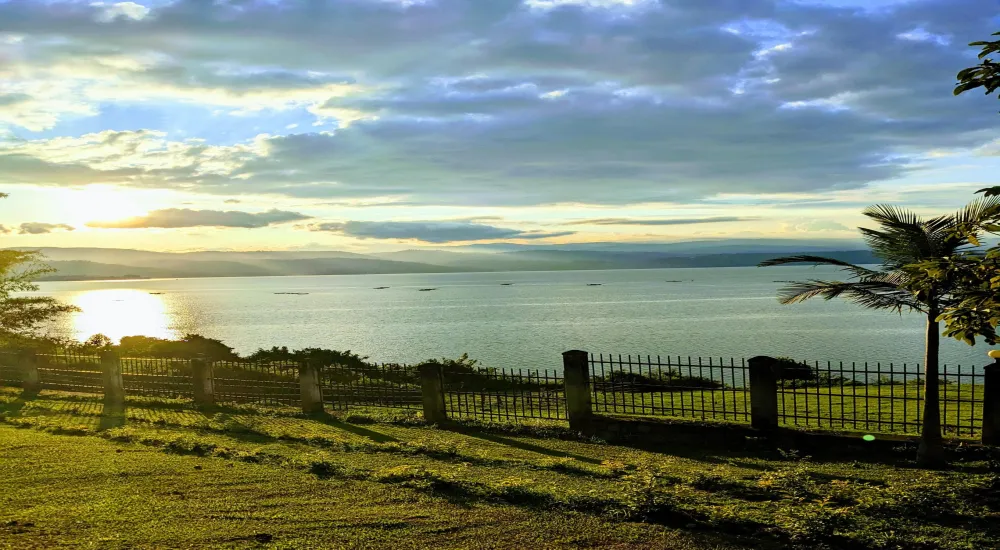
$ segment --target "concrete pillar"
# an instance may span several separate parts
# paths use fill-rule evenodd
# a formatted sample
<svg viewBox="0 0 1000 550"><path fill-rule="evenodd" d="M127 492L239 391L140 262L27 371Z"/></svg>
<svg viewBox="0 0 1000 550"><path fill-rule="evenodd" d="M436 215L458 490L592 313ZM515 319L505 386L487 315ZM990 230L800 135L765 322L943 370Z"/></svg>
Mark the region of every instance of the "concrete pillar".
<svg viewBox="0 0 1000 550"><path fill-rule="evenodd" d="M756 429L767 430L778 428L778 403L777 378L774 367L775 361L772 357L756 356L748 360L748 366L750 382L751 414L751 426Z"/></svg>
<svg viewBox="0 0 1000 550"><path fill-rule="evenodd" d="M117 355L111 351L106 351L101 353L101 357L102 374L104 389L104 397L106 402L119 403L124 403L125 395L120 361Z"/></svg>
<svg viewBox="0 0 1000 550"><path fill-rule="evenodd" d="M984 374L983 415L982 436L982 444L987 445L1000 445L1000 358L997 361L985 367Z"/></svg>
<svg viewBox="0 0 1000 550"><path fill-rule="evenodd" d="M324 408L319 374L319 369L313 361L309 360L305 360L300 365L300 392L301 406L304 413L311 414L323 413Z"/></svg>
<svg viewBox="0 0 1000 550"><path fill-rule="evenodd" d="M591 397L591 375L589 365L589 355L587 351L572 350L563 353L564 387L567 410L567 415L571 429L578 430L584 430L593 415Z"/></svg>
<svg viewBox="0 0 1000 550"><path fill-rule="evenodd" d="M36 393L41 390L41 383L38 365L37 356L33 350L24 350L19 355L19 363L22 375L22 389L29 392Z"/></svg>
<svg viewBox="0 0 1000 550"><path fill-rule="evenodd" d="M214 389L214 381L212 365L202 358L191 359L190 365L192 370L192 374L194 401L198 405L207 406L211 406L215 404Z"/></svg>
<svg viewBox="0 0 1000 550"><path fill-rule="evenodd" d="M443 370L441 365L432 363L419 365L419 372L423 406L425 420L429 423L435 424L447 421L447 416L444 395Z"/></svg>

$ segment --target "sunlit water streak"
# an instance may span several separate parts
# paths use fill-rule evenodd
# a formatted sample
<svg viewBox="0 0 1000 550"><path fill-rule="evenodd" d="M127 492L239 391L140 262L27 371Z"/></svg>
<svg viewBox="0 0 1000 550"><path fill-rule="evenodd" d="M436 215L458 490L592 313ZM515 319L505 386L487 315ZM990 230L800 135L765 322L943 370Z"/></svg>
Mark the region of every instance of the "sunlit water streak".
<svg viewBox="0 0 1000 550"><path fill-rule="evenodd" d="M242 353L269 346L346 348L378 360L411 362L434 357L453 357L465 352L489 366L547 368L560 366L560 353L568 349L635 354L730 357L781 355L813 360L915 363L922 361L924 319L920 315L867 311L841 301L815 301L789 306L780 305L774 297L783 280L837 277L837 272L821 268L787 267L770 269L748 268L607 271L235 278L42 283L42 293L80 306L84 312L65 317L51 327L53 334L80 339L99 332L115 340L133 333L172 338L190 332L222 339ZM982 365L988 363L982 343L973 348L945 338L941 357L951 365ZM278 292L304 292L308 295L287 295ZM432 292L418 292L419 288L438 288Z"/></svg>

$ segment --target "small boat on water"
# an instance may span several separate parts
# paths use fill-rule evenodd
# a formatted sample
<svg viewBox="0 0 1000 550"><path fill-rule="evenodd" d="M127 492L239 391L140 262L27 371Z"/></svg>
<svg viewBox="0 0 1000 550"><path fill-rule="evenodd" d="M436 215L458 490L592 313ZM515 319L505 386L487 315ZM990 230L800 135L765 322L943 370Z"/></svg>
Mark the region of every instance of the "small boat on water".
<svg viewBox="0 0 1000 550"><path fill-rule="evenodd" d="M306 295L310 293L302 292L276 292L273 294L280 295Z"/></svg>
<svg viewBox="0 0 1000 550"><path fill-rule="evenodd" d="M155 295L161 295L164 293L162 292L151 292L148 294Z"/></svg>
<svg viewBox="0 0 1000 550"><path fill-rule="evenodd" d="M511 286L514 284L512 283L501 283L501 286Z"/></svg>
<svg viewBox="0 0 1000 550"><path fill-rule="evenodd" d="M419 289L419 291L424 292L429 291L433 291L438 289L436 288L421 288L423 289Z"/></svg>
<svg viewBox="0 0 1000 550"><path fill-rule="evenodd" d="M600 283L588 283L587 286L602 286L602 284Z"/></svg>
<svg viewBox="0 0 1000 550"><path fill-rule="evenodd" d="M385 286L382 286L378 287L374 287L375 290L379 290L391 288L386 286Z"/></svg>

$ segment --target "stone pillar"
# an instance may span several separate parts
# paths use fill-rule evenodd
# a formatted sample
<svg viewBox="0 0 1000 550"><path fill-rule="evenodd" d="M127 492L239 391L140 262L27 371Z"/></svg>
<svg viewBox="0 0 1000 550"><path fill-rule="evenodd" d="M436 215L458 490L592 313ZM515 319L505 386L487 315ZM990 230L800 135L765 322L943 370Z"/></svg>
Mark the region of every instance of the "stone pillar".
<svg viewBox="0 0 1000 550"><path fill-rule="evenodd" d="M311 414L317 414L324 412L324 407L320 382L319 369L313 360L304 360L300 365L300 376L301 406L304 413Z"/></svg>
<svg viewBox="0 0 1000 550"><path fill-rule="evenodd" d="M775 361L772 357L758 356L748 359L748 366L750 382L751 414L751 426L756 429L767 430L778 428L778 403L777 378L774 368Z"/></svg>
<svg viewBox="0 0 1000 550"><path fill-rule="evenodd" d="M441 365L432 363L419 365L419 373L424 414L424 418L428 423L435 424L446 422L447 418L444 395L443 370Z"/></svg>
<svg viewBox="0 0 1000 550"><path fill-rule="evenodd" d="M104 390L104 397L106 402L117 403L124 403L125 395L120 361L117 355L111 351L106 351L101 353L101 362Z"/></svg>
<svg viewBox="0 0 1000 550"><path fill-rule="evenodd" d="M591 381L588 351L572 350L563 353L564 385L568 421L572 430L584 430L593 415L591 397Z"/></svg>
<svg viewBox="0 0 1000 550"><path fill-rule="evenodd" d="M1000 358L997 361L985 367L984 372L984 386L983 405L982 444L987 445L1000 445Z"/></svg>
<svg viewBox="0 0 1000 550"><path fill-rule="evenodd" d="M37 356L33 350L22 350L19 355L19 363L22 375L22 389L28 392L35 393L41 391L41 383L38 365Z"/></svg>
<svg viewBox="0 0 1000 550"><path fill-rule="evenodd" d="M194 400L197 405L206 406L211 406L215 404L214 389L214 381L212 365L202 358L191 359L190 364L192 372L192 377Z"/></svg>

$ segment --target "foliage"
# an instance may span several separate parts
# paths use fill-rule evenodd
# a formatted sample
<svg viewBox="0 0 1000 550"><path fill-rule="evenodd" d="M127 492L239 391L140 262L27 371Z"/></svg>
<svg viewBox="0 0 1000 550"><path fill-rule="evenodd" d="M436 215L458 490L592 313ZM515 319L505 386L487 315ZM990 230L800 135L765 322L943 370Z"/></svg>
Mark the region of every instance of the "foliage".
<svg viewBox="0 0 1000 550"><path fill-rule="evenodd" d="M233 360L238 359L232 348L224 344L220 340L209 338L195 334L187 334L177 340L171 340L145 336L128 336L122 338L117 348L120 355L124 356L147 357L178 358L194 359L199 357L210 361Z"/></svg>
<svg viewBox="0 0 1000 550"><path fill-rule="evenodd" d="M55 270L42 263L42 255L38 251L0 250L0 338L23 341L38 337L40 327L53 318L62 314L79 311L75 306L63 304L50 297L17 295L23 293L37 292L39 288L34 282L37 278Z"/></svg>
<svg viewBox="0 0 1000 550"><path fill-rule="evenodd" d="M957 76L958 83L953 91L956 96L968 91L982 87L987 95L994 93L1000 86L1000 64L989 58L990 55L1000 52L1000 40L994 41L979 41L970 43L969 46L982 47L981 51L978 56L981 64L960 71ZM1000 36L999 31L992 36Z"/></svg>
<svg viewBox="0 0 1000 550"><path fill-rule="evenodd" d="M339 365L349 367L365 367L371 365L367 361L368 357L363 357L348 350L342 351L320 348L306 348L290 351L286 346L265 349L261 348L247 357L249 361L270 362L286 361L290 362L309 361L319 366L332 365Z"/></svg>

